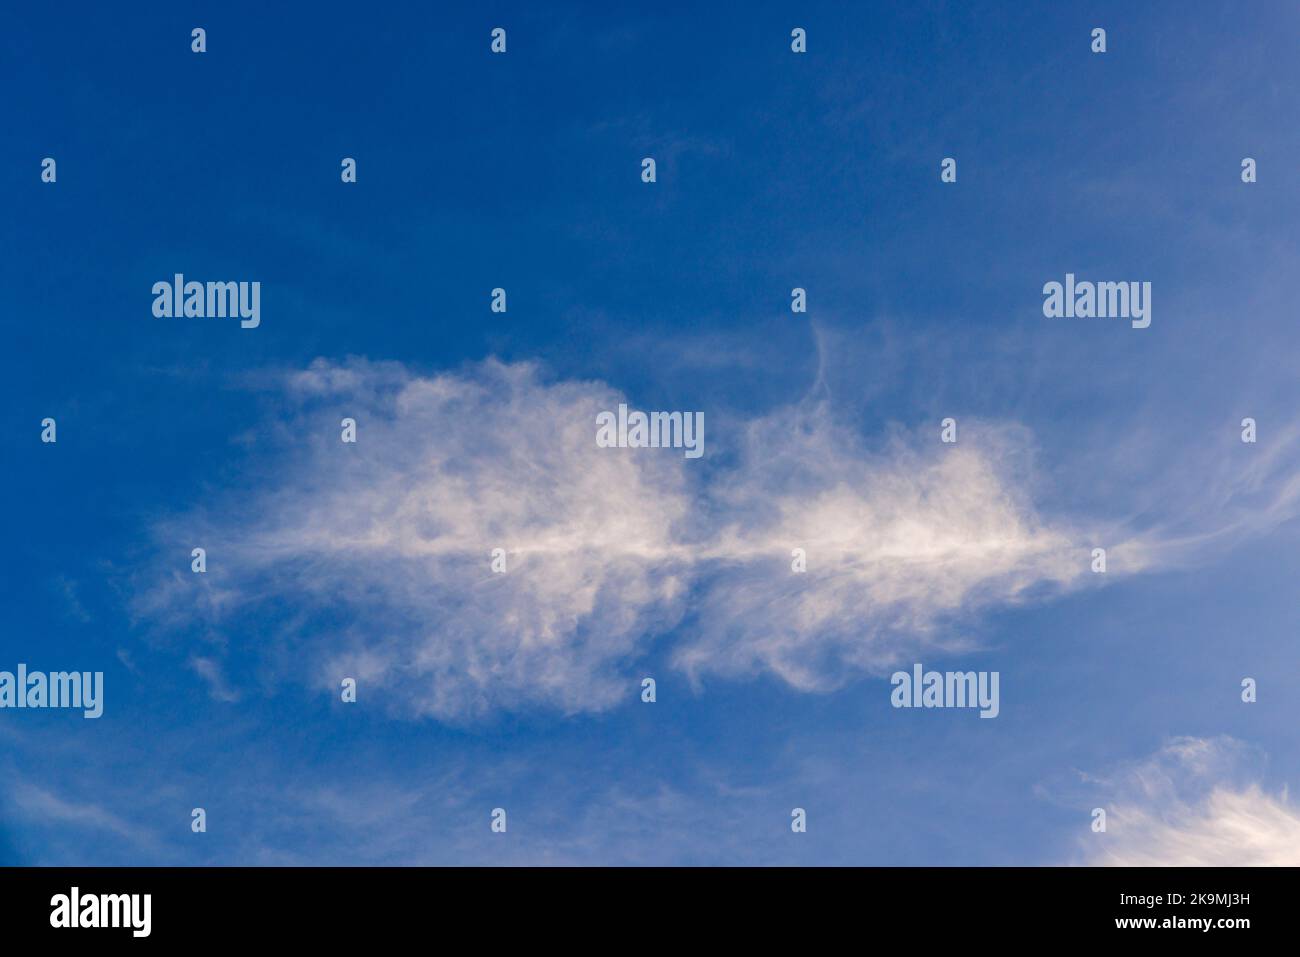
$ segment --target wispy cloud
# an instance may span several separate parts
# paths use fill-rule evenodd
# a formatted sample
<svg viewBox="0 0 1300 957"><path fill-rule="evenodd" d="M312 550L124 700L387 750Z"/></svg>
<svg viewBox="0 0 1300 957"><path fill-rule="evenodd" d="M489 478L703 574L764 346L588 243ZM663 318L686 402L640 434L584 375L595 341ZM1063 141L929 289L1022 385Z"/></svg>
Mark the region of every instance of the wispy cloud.
<svg viewBox="0 0 1300 957"><path fill-rule="evenodd" d="M11 783L7 790L7 795L17 815L38 826L63 828L70 827L92 832L107 832L127 840L139 843L152 841L151 835L96 803L65 798L50 790L21 779Z"/></svg>
<svg viewBox="0 0 1300 957"><path fill-rule="evenodd" d="M967 422L956 444L940 443L938 423L929 437L896 435L881 451L870 451L852 431L837 426L825 401L782 409L746 426L736 466L720 476L711 495L721 526L703 552L719 562L701 595L697 628L678 651L676 661L690 673L717 672L732 675L771 671L796 687L810 690L834 687L860 671L881 672L922 646L941 643L953 648L957 638L939 638L937 625L963 612L1022 600L1032 589L1066 585L1087 572L1087 554L1068 529L1041 518L1022 489L1030 468L1029 435L1013 427ZM792 574L792 551L798 547L806 553L807 573Z"/></svg>
<svg viewBox="0 0 1300 957"><path fill-rule="evenodd" d="M210 696L215 700L226 703L233 703L239 700L239 694L231 689L226 681L221 663L213 658L197 656L190 657L189 666L208 684Z"/></svg>
<svg viewBox="0 0 1300 957"><path fill-rule="evenodd" d="M160 552L186 556L193 543L208 548L208 572L197 576L177 562L140 578L134 611L162 629L191 627L208 646L197 658L210 682L238 622L253 623L278 670L331 689L349 675L396 713L456 720L541 706L567 713L602 710L630 697L635 683L631 665L672 632L672 661L693 678L772 673L798 689L826 691L864 673L881 673L924 648L965 648L962 625L983 609L1023 602L1088 580L1089 548L1098 540L1064 517L1041 514L1031 496L1036 469L1033 437L1020 426L963 418L957 444L940 443L937 423L925 435L897 431L873 447L837 420L826 390L721 434L705 433L711 458L689 464L679 454L596 447L595 418L625 398L604 382L548 380L539 366L485 361L452 373L423 376L395 363L325 362L269 380L287 412L268 432L282 454L251 461L243 486L156 527ZM1134 534L1114 544L1130 572L1164 559L1163 550ZM214 688L230 700L241 682L233 669ZM358 443L340 442L341 418L357 420ZM507 573L493 574L491 552L505 549ZM805 574L790 567L796 547L807 553Z"/></svg>
<svg viewBox="0 0 1300 957"><path fill-rule="evenodd" d="M335 689L343 676L357 677L366 695L382 692L395 711L449 718L541 704L568 711L605 708L627 693L617 678L618 665L644 647L648 635L670 627L680 612L686 554L673 535L689 508L680 456L600 454L593 441L595 415L619 401L614 391L596 383L544 383L532 366L486 362L467 374L418 377L398 368L361 362L343 366L320 363L287 381L299 451L274 477L276 485L222 510L164 522L158 537L174 549L189 541L207 543L207 575L177 572L140 595L138 614L163 617L196 607L213 630L249 610L293 606L278 635L293 643L307 621L317 626L303 649L312 678ZM344 415L357 419L359 438L355 445L341 443L338 424ZM493 574L490 555L504 548L507 573Z"/></svg>
<svg viewBox="0 0 1300 957"><path fill-rule="evenodd" d="M1124 768L1108 778L1084 778L1089 787L1106 796L1107 832L1089 835L1083 841L1084 860L1089 864L1124 866L1300 866L1300 812L1285 791L1273 796L1262 789L1251 769L1255 756L1244 744L1226 736L1210 739L1186 737L1174 739L1149 759Z"/></svg>

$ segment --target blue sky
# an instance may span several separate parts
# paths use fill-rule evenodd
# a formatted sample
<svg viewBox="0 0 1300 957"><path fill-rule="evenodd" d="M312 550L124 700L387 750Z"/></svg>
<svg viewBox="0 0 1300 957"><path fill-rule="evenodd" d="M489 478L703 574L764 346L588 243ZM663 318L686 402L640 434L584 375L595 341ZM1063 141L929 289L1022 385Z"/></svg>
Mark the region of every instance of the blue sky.
<svg viewBox="0 0 1300 957"><path fill-rule="evenodd" d="M7 513L0 668L104 671L105 714L0 710L0 864L350 863L1013 864L1257 861L1300 858L1295 654L1300 354L1295 348L1297 12L1291 4L887 5L669 4L636 16L598 5L357 8L294 13L243 4L148 4L129 15L23 7L0 32L6 102L3 416ZM1001 673L1001 714L891 708L889 673L914 663ZM593 413L622 401L638 409L704 411L706 454L595 448ZM1043 318L1041 286L1065 276L1152 282L1152 324ZM151 286L179 272L195 280L260 280L262 324L153 317ZM494 579L487 554L501 544L518 563ZM339 676L362 674L356 704L339 701ZM338 442L339 417L357 417L357 445ZM1088 829L1096 806L1114 812L1107 835ZM789 551L808 547L809 573L790 574ZM209 548L209 572L190 574L193 546ZM1106 576L1088 571L1096 545L1111 552ZM939 443L940 419L959 421L957 445ZM492 807L508 809L508 833L488 830ZM507 54L488 52L494 26L508 30ZM940 159L957 158L958 182L940 183ZM58 420L58 443L38 441L44 416ZM341 158L357 158L358 182L340 183ZM790 312L794 286L808 289L808 314ZM790 832L793 807L808 810L808 833ZM790 52L792 28L807 29L808 53ZM1258 443L1239 441L1245 416L1258 420ZM1258 183L1241 182L1242 157L1257 159ZM496 286L508 290L508 313L488 309ZM193 27L207 29L207 53L190 52ZM190 832L193 807L207 809L207 833ZM645 675L657 678L658 701L639 700ZM45 156L58 160L56 184L39 180ZM1240 701L1245 676L1258 680L1259 701ZM657 182L640 181L644 156L657 158ZM1107 53L1089 52L1096 26L1107 29Z"/></svg>

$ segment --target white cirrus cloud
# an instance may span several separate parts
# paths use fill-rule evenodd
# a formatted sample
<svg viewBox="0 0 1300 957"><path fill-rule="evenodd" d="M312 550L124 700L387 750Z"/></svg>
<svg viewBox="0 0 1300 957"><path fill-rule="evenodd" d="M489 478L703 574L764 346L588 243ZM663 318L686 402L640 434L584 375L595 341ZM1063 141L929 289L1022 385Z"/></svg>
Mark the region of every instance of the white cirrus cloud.
<svg viewBox="0 0 1300 957"><path fill-rule="evenodd" d="M218 667L231 645L261 653L260 681L297 678L335 689L346 675L395 713L458 720L541 706L567 713L603 710L636 694L635 662L675 628L670 660L692 678L773 673L798 689L826 690L864 672L880 673L922 649L967 647L947 626L973 612L1068 586L1087 572L1088 553L1069 528L1038 515L1031 500L1032 444L1023 429L964 421L956 446L932 436L896 437L877 450L835 423L827 403L801 403L748 423L735 436L706 432L706 451L723 450L715 461L689 461L677 452L596 447L595 416L626 399L603 382L548 380L536 365L486 361L452 372L421 376L396 363L316 361L307 369L270 380L286 411L251 443L278 449L270 458L254 454L239 479L190 512L156 524L159 552L187 554L191 542L207 548L207 573L154 568L136 581L134 613L162 631L188 628L208 646L192 656L239 694L237 669ZM357 420L358 442L339 441L343 417ZM490 571L492 549L507 550L507 574ZM794 547L807 551L808 573L791 572Z"/></svg>
<svg viewBox="0 0 1300 957"><path fill-rule="evenodd" d="M206 542L209 569L201 579L185 569L142 591L135 610L146 618L174 618L181 609L199 608L209 628L229 635L256 613L258 630L272 626L281 659L305 658L316 682L336 688L344 675L358 678L364 694L387 700L395 710L450 719L544 703L566 712L607 707L626 694L617 666L643 646L646 635L671 626L681 606L683 557L671 531L689 510L680 457L597 454L592 422L619 397L597 383L544 383L533 366L484 362L469 373L419 377L395 366L356 362L341 366L320 362L288 379L286 392L295 402L285 438L297 447L268 474L273 486L159 526L159 542ZM342 443L339 424L343 416L357 420L358 442ZM489 559L494 548L505 549L507 573L494 575Z"/></svg>
<svg viewBox="0 0 1300 957"><path fill-rule="evenodd" d="M1175 738L1149 759L1128 766L1107 778L1084 778L1100 794L1106 795L1107 831L1083 838L1084 862L1093 865L1131 866L1300 866L1300 812L1285 791L1273 796L1263 789L1252 766L1259 758L1246 745L1230 737L1204 738Z"/></svg>
<svg viewBox="0 0 1300 957"><path fill-rule="evenodd" d="M677 650L676 662L693 676L711 672L736 677L770 670L798 689L817 690L835 687L857 672L883 673L924 648L961 649L958 631L941 629L962 613L1019 602L1030 594L1069 584L1088 571L1088 551L1075 543L1075 533L1039 517L1025 489L1033 474L1029 437L1022 429L963 420L956 444L941 443L937 422L929 440L897 436L880 452L869 451L854 433L835 424L827 403L785 408L746 426L734 469L720 476L711 494L721 524L715 541L703 551L719 565L703 591L694 636ZM792 573L793 549L806 553L806 572Z"/></svg>

